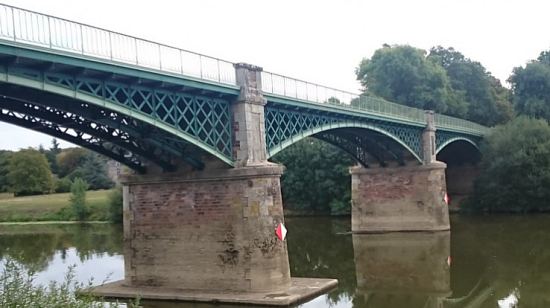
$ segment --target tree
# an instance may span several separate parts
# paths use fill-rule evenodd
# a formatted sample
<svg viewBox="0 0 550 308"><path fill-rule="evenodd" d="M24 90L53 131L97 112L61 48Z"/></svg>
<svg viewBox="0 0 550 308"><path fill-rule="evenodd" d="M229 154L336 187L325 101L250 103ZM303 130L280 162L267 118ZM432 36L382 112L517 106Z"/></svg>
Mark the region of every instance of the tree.
<svg viewBox="0 0 550 308"><path fill-rule="evenodd" d="M292 210L313 213L327 213L336 214L349 213L350 209L351 183L348 168L355 164L354 160L343 151L329 144L313 138L307 138L300 141L276 155L273 160L286 166L286 170L282 178L282 190L285 207Z"/></svg>
<svg viewBox="0 0 550 308"><path fill-rule="evenodd" d="M59 173L59 169L57 161L57 156L60 152L61 154L61 149L59 147L59 143L56 138L52 138L52 146L49 150L45 151L45 154L48 161L49 162L52 173L57 174Z"/></svg>
<svg viewBox="0 0 550 308"><path fill-rule="evenodd" d="M80 166L84 163L85 158L87 151L83 148L69 148L61 151L57 156L57 163L59 170L58 176L61 178L66 176L76 170Z"/></svg>
<svg viewBox="0 0 550 308"><path fill-rule="evenodd" d="M87 208L86 201L86 193L88 186L86 182L82 179L76 178L71 186L71 193L70 202L73 213L77 220L82 221L86 220L88 216L89 212Z"/></svg>
<svg viewBox="0 0 550 308"><path fill-rule="evenodd" d="M28 148L12 154L9 160L8 171L8 178L11 190L17 195L40 194L47 193L51 191L53 187L53 177L49 166L46 157L38 151L31 148Z"/></svg>
<svg viewBox="0 0 550 308"><path fill-rule="evenodd" d="M122 187L118 186L110 192L109 197L109 213L110 221L116 223L122 223L123 219L123 198Z"/></svg>
<svg viewBox="0 0 550 308"><path fill-rule="evenodd" d="M512 117L513 113L513 109L509 99L509 91L501 85L500 81L494 77L478 62L473 61L451 47L447 48L438 46L431 49L428 58L440 64L445 70L450 82L452 90L457 98L464 103L459 104L467 109L465 113L459 112L451 115L462 116L469 120L482 124L492 126L509 121Z"/></svg>
<svg viewBox="0 0 550 308"><path fill-rule="evenodd" d="M92 152L87 152L84 157L82 165L80 166L67 177L72 178L80 177L85 180L88 184L90 189L94 190L101 189L105 189L112 188L114 184L112 180L108 177L107 172L107 168L105 160L97 154Z"/></svg>
<svg viewBox="0 0 550 308"><path fill-rule="evenodd" d="M11 153L10 151L0 151L0 192L7 192L9 189L8 173L9 171L8 167L9 165L9 160Z"/></svg>
<svg viewBox="0 0 550 308"><path fill-rule="evenodd" d="M550 51L543 51L536 60L530 62L524 67L516 67L508 81L511 83L512 87L514 107L516 111L520 114L542 119L550 120Z"/></svg>
<svg viewBox="0 0 550 308"><path fill-rule="evenodd" d="M451 90L450 83L445 71L437 62L427 58L424 50L405 45L385 46L375 51L371 59L363 59L356 71L357 78L365 88L365 92L375 95L390 101L417 108L434 110L438 112L446 112L459 115L465 113L465 108Z"/></svg>
<svg viewBox="0 0 550 308"><path fill-rule="evenodd" d="M509 211L524 212L550 210L550 191L547 187L550 187L550 127L546 121L533 119L521 116L502 126L497 126L486 139L482 152L481 174L476 181L473 198L473 202L468 203L471 209L489 211Z"/></svg>

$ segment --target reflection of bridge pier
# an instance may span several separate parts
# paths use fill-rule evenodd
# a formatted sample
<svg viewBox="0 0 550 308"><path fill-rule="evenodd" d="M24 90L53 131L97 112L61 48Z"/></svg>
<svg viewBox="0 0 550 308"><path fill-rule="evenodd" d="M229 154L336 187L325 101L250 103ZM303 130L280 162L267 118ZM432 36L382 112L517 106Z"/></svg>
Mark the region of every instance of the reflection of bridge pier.
<svg viewBox="0 0 550 308"><path fill-rule="evenodd" d="M443 300L451 295L449 258L450 254L450 232L444 232L426 233L422 232L406 233L371 234L353 234L354 259L356 268L357 290L354 301L355 307L442 307Z"/></svg>

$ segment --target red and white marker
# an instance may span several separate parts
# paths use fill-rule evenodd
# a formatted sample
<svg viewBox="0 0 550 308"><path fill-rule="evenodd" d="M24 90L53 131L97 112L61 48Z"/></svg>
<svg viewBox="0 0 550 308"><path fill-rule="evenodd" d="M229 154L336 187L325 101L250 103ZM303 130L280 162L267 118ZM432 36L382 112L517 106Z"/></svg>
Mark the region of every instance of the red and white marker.
<svg viewBox="0 0 550 308"><path fill-rule="evenodd" d="M443 201L448 205L449 205L450 199L446 191L443 198Z"/></svg>
<svg viewBox="0 0 550 308"><path fill-rule="evenodd" d="M447 261L447 265L450 267L452 263L452 259L451 256L448 256Z"/></svg>
<svg viewBox="0 0 550 308"><path fill-rule="evenodd" d="M287 231L287 230L283 224L281 222L277 227L275 231L276 234L278 238L282 241L284 241L286 237Z"/></svg>

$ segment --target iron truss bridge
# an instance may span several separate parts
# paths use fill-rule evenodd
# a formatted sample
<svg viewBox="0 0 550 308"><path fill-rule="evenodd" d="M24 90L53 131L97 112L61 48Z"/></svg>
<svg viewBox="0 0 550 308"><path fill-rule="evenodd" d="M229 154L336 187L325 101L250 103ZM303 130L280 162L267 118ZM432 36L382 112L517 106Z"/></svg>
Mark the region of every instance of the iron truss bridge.
<svg viewBox="0 0 550 308"><path fill-rule="evenodd" d="M146 164L152 163L167 171L175 170L182 161L196 169L203 168L205 159L215 157L230 166L234 165L231 105L239 95L233 63L215 58L99 28L14 7L0 4L0 120L47 134L82 146L112 158L139 172L144 172ZM426 126L425 111L343 91L267 72L261 72L262 92L267 101L265 109L265 130L269 157L307 136L313 136L340 147L365 165L395 160L402 162L411 158L422 160L421 135ZM472 122L437 114L435 118L437 133L437 152L454 141L465 141L475 146L488 129Z"/></svg>

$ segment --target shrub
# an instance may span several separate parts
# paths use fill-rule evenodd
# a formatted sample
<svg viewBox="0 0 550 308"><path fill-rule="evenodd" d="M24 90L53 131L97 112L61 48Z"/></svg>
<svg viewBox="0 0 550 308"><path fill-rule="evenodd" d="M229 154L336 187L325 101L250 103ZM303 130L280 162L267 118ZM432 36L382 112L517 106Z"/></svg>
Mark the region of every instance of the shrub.
<svg viewBox="0 0 550 308"><path fill-rule="evenodd" d="M546 211L550 210L550 158L550 127L545 120L537 120L525 117L519 117L505 125L494 128L493 132L487 137L481 149L482 153L481 173L476 181L472 201L466 204L467 209L493 212L494 211L529 212L536 211Z"/></svg>
<svg viewBox="0 0 550 308"><path fill-rule="evenodd" d="M121 223L123 220L123 200L122 187L118 186L110 192L109 197L109 220L115 223Z"/></svg>
<svg viewBox="0 0 550 308"><path fill-rule="evenodd" d="M65 177L58 180L57 179L55 191L57 193L63 193L70 192L72 184L72 182L69 178Z"/></svg>
<svg viewBox="0 0 550 308"><path fill-rule="evenodd" d="M71 193L70 202L73 213L76 219L80 221L85 221L89 213L86 203L86 191L88 187L87 183L83 180L79 178L76 178L71 186Z"/></svg>
<svg viewBox="0 0 550 308"><path fill-rule="evenodd" d="M91 287L91 282L86 285L77 282L75 279L74 267L69 267L64 280L60 283L53 282L46 286L36 284L34 272L26 269L21 265L12 260L8 259L4 262L4 268L0 275L0 307L10 307L17 308L22 307L81 308L120 307L118 302L105 303L102 298L96 298L85 292L84 287ZM139 307L139 302L136 300L128 304L128 307Z"/></svg>

